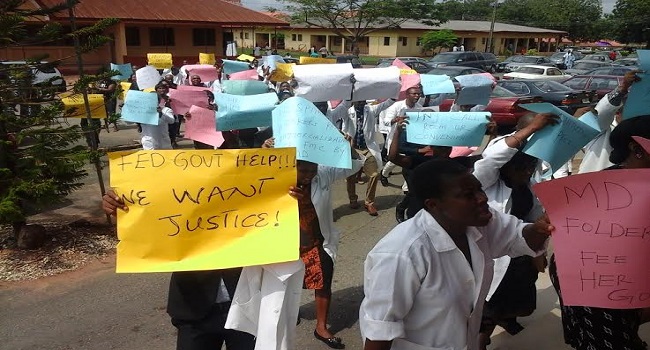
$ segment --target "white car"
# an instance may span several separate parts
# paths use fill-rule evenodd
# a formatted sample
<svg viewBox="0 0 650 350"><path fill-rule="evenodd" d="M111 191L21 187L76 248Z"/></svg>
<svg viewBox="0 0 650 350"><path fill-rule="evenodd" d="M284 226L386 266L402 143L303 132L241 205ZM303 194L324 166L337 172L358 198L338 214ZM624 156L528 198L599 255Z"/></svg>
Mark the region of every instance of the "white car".
<svg viewBox="0 0 650 350"><path fill-rule="evenodd" d="M510 73L504 74L503 79L509 80L514 79L540 79L547 80L562 81L567 79L571 77L570 75L564 73L559 69L555 67L551 67L538 65L527 65L529 66L524 66L515 71Z"/></svg>
<svg viewBox="0 0 650 350"><path fill-rule="evenodd" d="M33 97L40 100L50 100L54 98L55 92L66 92L66 83L60 71L55 67L46 65L47 62L41 61L41 66L30 65L32 77L33 93ZM0 61L0 74L10 71L12 68L19 69L25 69L25 67L29 65L26 61Z"/></svg>

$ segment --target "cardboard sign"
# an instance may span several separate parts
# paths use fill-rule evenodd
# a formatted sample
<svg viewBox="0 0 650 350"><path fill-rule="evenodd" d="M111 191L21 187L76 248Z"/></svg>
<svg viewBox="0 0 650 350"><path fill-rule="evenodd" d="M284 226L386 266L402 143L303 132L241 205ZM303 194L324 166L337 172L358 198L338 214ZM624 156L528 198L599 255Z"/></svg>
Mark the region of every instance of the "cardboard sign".
<svg viewBox="0 0 650 350"><path fill-rule="evenodd" d="M146 67L139 68L136 72L136 78L139 90L143 90L151 88L155 88L155 86L161 79L161 75L154 66L144 66Z"/></svg>
<svg viewBox="0 0 650 350"><path fill-rule="evenodd" d="M272 72L270 79L276 82L281 82L290 81L293 77L293 67L296 65L293 63L288 64L284 63L276 63L276 70Z"/></svg>
<svg viewBox="0 0 650 350"><path fill-rule="evenodd" d="M388 67L384 68L368 68L354 69L353 73L355 81L353 88L352 101L358 101L380 99L395 98L399 92L401 86L399 69L395 67Z"/></svg>
<svg viewBox="0 0 650 350"><path fill-rule="evenodd" d="M250 69L250 70L234 73L229 75L229 80L258 80L258 74L256 70Z"/></svg>
<svg viewBox="0 0 650 350"><path fill-rule="evenodd" d="M126 82L120 82L120 87L121 91L118 97L118 99L119 99L123 101L125 100L125 97L129 90L130 90L132 83Z"/></svg>
<svg viewBox="0 0 650 350"><path fill-rule="evenodd" d="M223 60L223 72L226 74L230 74L249 70L251 65L247 62L242 62L230 60Z"/></svg>
<svg viewBox="0 0 650 350"><path fill-rule="evenodd" d="M567 306L585 306L616 309L645 308L650 306L650 253L650 217L647 212L650 207L650 188L648 184L650 169L635 169L592 172L539 183L532 188L539 198L555 228L552 237L563 301Z"/></svg>
<svg viewBox="0 0 650 350"><path fill-rule="evenodd" d="M300 65L321 64L337 64L336 59L324 58L317 58L313 57L301 56L299 59L299 63Z"/></svg>
<svg viewBox="0 0 650 350"><path fill-rule="evenodd" d="M349 143L332 123L318 109L312 102L300 97L293 97L286 100L273 111L273 133L275 140L275 147L296 147L297 159L334 167L350 169L352 165L351 158L351 148Z"/></svg>
<svg viewBox="0 0 650 350"><path fill-rule="evenodd" d="M224 93L219 93L215 95L215 101L218 107L217 118L217 130L221 131L260 127L267 127L272 125L272 111L278 102L278 98L276 93L267 93L263 94L246 96L232 95Z"/></svg>
<svg viewBox="0 0 650 350"><path fill-rule="evenodd" d="M650 114L648 107L650 104L650 50L637 50L638 58L638 63L639 69L644 73L637 73L641 80L636 82L630 88L622 113L623 119L628 119L639 116Z"/></svg>
<svg viewBox="0 0 650 350"><path fill-rule="evenodd" d="M87 118L87 110L85 107L85 103L82 94L76 94L61 98L65 108L65 117L70 118ZM107 118L103 94L87 94L88 98L90 110L90 117L93 119L100 119Z"/></svg>
<svg viewBox="0 0 650 350"><path fill-rule="evenodd" d="M532 104L524 104L520 106L536 113L551 113L560 116L559 124L554 125L550 125L532 135L523 149L524 152L534 157L547 161L550 165L552 170L556 171L567 162L583 147L594 138L598 135L599 131L584 123L549 103L536 103Z"/></svg>
<svg viewBox="0 0 650 350"><path fill-rule="evenodd" d="M201 64L199 65L189 65L185 66L189 74L190 80L192 75L198 75L201 79L202 82L208 82L218 80L218 75L217 68L212 65Z"/></svg>
<svg viewBox="0 0 650 350"><path fill-rule="evenodd" d="M474 74L470 75L457 76L455 79L461 84L461 89L455 101L456 105L488 105L494 81L485 75L483 74Z"/></svg>
<svg viewBox="0 0 650 350"><path fill-rule="evenodd" d="M262 81L256 80L228 80L222 82L222 92L233 95L254 95L267 93L269 92L269 88L268 84Z"/></svg>
<svg viewBox="0 0 650 350"><path fill-rule="evenodd" d="M129 207L128 212L118 210L117 230L118 237L116 273L128 273L211 270L292 261L299 258L299 225L297 201L288 195L289 187L296 184L295 149L276 149L241 150L182 150L125 152L109 153L111 186Z"/></svg>
<svg viewBox="0 0 650 350"><path fill-rule="evenodd" d="M352 78L354 70L349 62L344 64L321 64L297 65L293 67L293 71L294 77L299 86L294 90L295 96L299 96L313 102L322 102L339 99L349 100L352 96Z"/></svg>
<svg viewBox="0 0 650 350"><path fill-rule="evenodd" d="M423 92L422 90L423 95L442 94L452 94L456 93L454 85L449 76L445 75L441 75L421 74L420 77Z"/></svg>
<svg viewBox="0 0 650 350"><path fill-rule="evenodd" d="M158 94L154 92L146 92L133 90L128 93L124 104L122 108L122 112L121 116L123 120L131 122L153 125L158 125L160 118L157 109L159 106Z"/></svg>
<svg viewBox="0 0 650 350"><path fill-rule="evenodd" d="M480 146L484 137L491 113L487 112L406 112L408 119L406 130L407 141L415 144L437 146Z"/></svg>
<svg viewBox="0 0 650 350"><path fill-rule="evenodd" d="M246 54L242 54L237 57L237 60L242 61L253 62L255 59L255 57Z"/></svg>
<svg viewBox="0 0 650 350"><path fill-rule="evenodd" d="M173 64L173 59L171 53L148 53L147 56L148 61L148 65L155 67L157 69L168 69L172 68Z"/></svg>
<svg viewBox="0 0 650 350"><path fill-rule="evenodd" d="M131 63L122 64L118 64L110 63L110 70L114 71L118 71L121 73L118 75L116 75L110 78L113 80L121 81L129 79L133 73L133 69Z"/></svg>
<svg viewBox="0 0 650 350"><path fill-rule="evenodd" d="M208 90L170 90L169 95L170 100L172 109L176 115L182 115L188 112L193 105L205 108L207 108L209 104Z"/></svg>
<svg viewBox="0 0 650 350"><path fill-rule="evenodd" d="M195 141L197 141L217 147L221 146L224 141L223 135L220 131L216 131L216 115L215 111L209 109L196 106L191 106L189 111L191 118L185 120L185 137Z"/></svg>
<svg viewBox="0 0 650 350"><path fill-rule="evenodd" d="M199 53L199 64L204 65L214 65L216 62L216 58L214 53Z"/></svg>

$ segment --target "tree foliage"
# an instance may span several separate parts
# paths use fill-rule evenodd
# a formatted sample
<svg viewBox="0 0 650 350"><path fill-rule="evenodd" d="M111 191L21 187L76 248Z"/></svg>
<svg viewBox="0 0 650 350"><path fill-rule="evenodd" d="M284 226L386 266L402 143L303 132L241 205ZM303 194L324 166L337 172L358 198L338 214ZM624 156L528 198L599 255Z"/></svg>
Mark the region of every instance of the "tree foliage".
<svg viewBox="0 0 650 350"><path fill-rule="evenodd" d="M421 40L423 49L425 51L433 50L437 48L446 48L452 48L458 41L458 37L454 34L452 30L445 29L443 30L433 31L429 31L424 33Z"/></svg>
<svg viewBox="0 0 650 350"><path fill-rule="evenodd" d="M434 0L282 0L286 5L286 10L292 14L292 23L305 25L318 28L327 28L337 35L352 43L354 53L358 55L358 48L357 44L363 38L372 32L384 29L396 28L408 20L413 20L430 25L438 25L446 20L439 4Z"/></svg>
<svg viewBox="0 0 650 350"><path fill-rule="evenodd" d="M625 43L646 43L646 48L650 49L650 1L646 0L617 0L610 19L613 26L613 30L614 38Z"/></svg>
<svg viewBox="0 0 650 350"><path fill-rule="evenodd" d="M494 2L493 0L469 0L465 1L455 0L448 0L441 3L441 7L445 17L451 20L460 20L483 21L491 20Z"/></svg>
<svg viewBox="0 0 650 350"><path fill-rule="evenodd" d="M83 168L90 154L87 148L77 143L84 136L78 125L70 126L65 122L63 105L58 99L48 103L41 103L42 97L53 95L56 89L50 81L36 86L32 83L36 72L46 70L50 67L60 65L61 59L43 63L49 56L44 52L36 57L29 57L26 64L0 65L0 224L20 225L25 222L29 210L54 203L81 186L80 180L87 174ZM107 27L114 24L116 20L106 19L76 32L65 32L61 24L53 22L43 22L41 16L63 11L76 4L78 0L70 0L54 7L29 10L27 6L28 0L3 0L0 5L0 50L15 47L38 46L54 41L77 38L81 44L79 50L83 52L89 52L107 43L110 39L102 34ZM86 89L89 82L101 77L84 77L73 86L76 93ZM28 24L38 26L36 33L28 29Z"/></svg>

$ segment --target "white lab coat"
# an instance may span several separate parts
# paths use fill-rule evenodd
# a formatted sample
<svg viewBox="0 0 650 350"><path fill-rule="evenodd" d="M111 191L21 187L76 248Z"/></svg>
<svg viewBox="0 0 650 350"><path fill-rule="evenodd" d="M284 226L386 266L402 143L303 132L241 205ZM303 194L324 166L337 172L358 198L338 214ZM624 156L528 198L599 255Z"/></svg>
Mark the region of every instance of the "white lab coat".
<svg viewBox="0 0 650 350"><path fill-rule="evenodd" d="M346 111L351 107L351 101L345 100L340 103L333 109L331 102L327 101L328 107L327 111L326 116L331 123L339 128L340 126L338 122L343 120L346 116Z"/></svg>
<svg viewBox="0 0 650 350"><path fill-rule="evenodd" d="M226 323L225 328L239 330L256 336L255 350L290 350L294 348L296 322L299 310L304 273L304 265L301 259L290 262L248 267L243 268L231 305Z"/></svg>
<svg viewBox="0 0 650 350"><path fill-rule="evenodd" d="M508 214L512 211L512 203L511 199L512 189L505 184L500 178L500 174L499 169L509 161L518 151L516 148L511 148L506 144L505 137L487 147L483 153L483 158L475 163L473 175L480 181L485 192L488 198L488 204L497 211ZM503 279L510 262L510 257L504 256L494 260L494 277L488 293L487 300L489 300ZM533 222L543 214L543 208L537 198L533 194L533 206L530 212L526 217L526 221ZM534 177L531 181L531 185L535 183Z"/></svg>
<svg viewBox="0 0 650 350"><path fill-rule="evenodd" d="M168 125L174 123L175 121L172 109L167 107L162 107L158 121L158 125L141 124L142 131L141 134L141 142L144 150L151 150L172 149L171 141L169 135Z"/></svg>
<svg viewBox="0 0 650 350"><path fill-rule="evenodd" d="M583 148L585 154L580 166L578 173L585 173L603 170L613 165L609 160L609 156L612 150L609 140L610 135L614 125L616 112L623 106L615 106L610 103L608 95L605 95L598 103L595 108L598 113L598 120L601 131L596 137Z"/></svg>
<svg viewBox="0 0 650 350"><path fill-rule="evenodd" d="M380 146L377 143L375 135L378 115L396 102L391 99L389 99L381 103L374 105L366 104L364 107L363 134L369 151L376 160L378 169L382 169L383 165ZM349 107L346 114L343 119L342 127L342 131L352 137L356 136L357 128L357 113L354 107Z"/></svg>
<svg viewBox="0 0 650 350"><path fill-rule="evenodd" d="M467 234L472 266L468 262L449 235L426 210L421 210L411 219L400 224L385 236L368 254L364 269L364 297L360 309L359 320L362 338L380 341L393 340L391 350L476 350L483 306L492 277L493 258L508 254L514 256L539 254L530 249L521 235L525 224L514 217L490 209L493 216L486 227L468 227Z"/></svg>
<svg viewBox="0 0 650 350"><path fill-rule="evenodd" d="M395 125L391 125L391 121L396 117L404 115L405 111L408 109L422 109L424 107L418 102L411 108L406 105L406 100L402 100L396 102L392 105L386 109L385 113L382 120L380 122L380 128L388 128L388 133L386 141L386 148L390 150L390 145L392 142L394 131Z"/></svg>

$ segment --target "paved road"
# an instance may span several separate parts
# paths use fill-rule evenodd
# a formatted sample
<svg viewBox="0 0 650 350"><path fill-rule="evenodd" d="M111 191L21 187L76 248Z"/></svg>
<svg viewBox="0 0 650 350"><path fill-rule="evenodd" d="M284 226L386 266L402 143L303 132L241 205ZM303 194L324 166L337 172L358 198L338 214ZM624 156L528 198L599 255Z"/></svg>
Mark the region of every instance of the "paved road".
<svg viewBox="0 0 650 350"><path fill-rule="evenodd" d="M97 261L78 271L31 282L15 283L0 283L0 348L8 350L144 350L149 349L174 350L175 332L165 312L168 274L114 274L114 256L104 260ZM399 187L379 187L377 203L381 214L374 219L364 212L348 210L344 182L335 186L334 205L337 224L343 232L335 274L331 321L331 326L344 340L348 349L363 349L358 328L358 307L362 298L362 272L364 256L380 238L394 226L394 207L400 194ZM501 330L493 339L492 350L521 349L556 350L569 349L563 345L556 296L545 273L538 281L538 309L531 317L520 319L526 329L517 336L509 336ZM59 215L100 217L97 183L90 177L86 187L71 197L71 205L48 215ZM313 339L314 313L313 296L305 291L301 308L302 321L298 328L297 349L329 349ZM137 138L134 130L129 129L102 139L105 144L116 144ZM650 341L650 329L644 328L641 335ZM401 184L399 176L392 176L391 183ZM356 191L361 194L364 188L361 184Z"/></svg>

